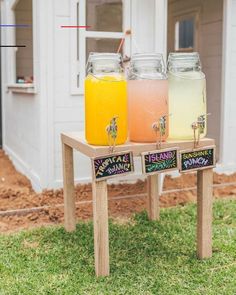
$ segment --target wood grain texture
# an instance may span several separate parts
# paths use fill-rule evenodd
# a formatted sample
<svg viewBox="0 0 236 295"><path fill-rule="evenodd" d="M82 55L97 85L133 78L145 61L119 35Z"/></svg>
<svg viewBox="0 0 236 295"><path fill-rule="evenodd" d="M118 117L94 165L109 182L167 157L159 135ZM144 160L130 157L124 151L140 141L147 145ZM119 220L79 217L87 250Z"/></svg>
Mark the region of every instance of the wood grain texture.
<svg viewBox="0 0 236 295"><path fill-rule="evenodd" d="M62 133L61 137L62 137L63 142L91 158L96 157L103 156L109 154L109 146L99 146L89 145L86 141L83 132L69 132L67 133ZM145 152L156 150L156 143L142 143L126 142L125 144L116 146L115 152L123 152L132 151L134 156L141 156L142 153ZM193 148L193 141L189 140L184 141L178 141L162 142L162 149L174 148L177 147L181 150L185 150ZM199 142L199 148L204 147L215 145L215 141L213 139L205 138Z"/></svg>
<svg viewBox="0 0 236 295"><path fill-rule="evenodd" d="M150 220L159 220L160 216L159 193L160 177L157 173L156 175L149 175L147 179L148 181L148 192L147 205L148 215Z"/></svg>
<svg viewBox="0 0 236 295"><path fill-rule="evenodd" d="M63 143L62 144L63 166L63 174L64 194L64 211L65 227L66 231L70 232L75 230L76 228L75 204L74 178L73 159L73 149L69 146Z"/></svg>
<svg viewBox="0 0 236 295"><path fill-rule="evenodd" d="M95 270L97 276L109 276L109 244L108 221L108 206L107 189L107 185L106 181L101 181L99 182L93 182L92 186L93 192L93 209L94 231L94 242L95 264Z"/></svg>
<svg viewBox="0 0 236 295"><path fill-rule="evenodd" d="M108 151L108 147L100 146L94 146L87 144L82 133L65 133L61 135L63 152L64 197L65 209L65 226L67 231L73 231L76 225L75 218L75 203L74 184L73 161L73 149L77 149L82 153L92 158L96 156L101 156L106 155ZM93 195L93 208L94 230L95 271L97 276L108 276L110 271L109 266L109 243L108 220L108 207L107 184L106 180L98 181L93 181L92 185ZM197 250L199 259L211 257L212 253L212 235L211 231L212 215L212 193L213 173L212 169L198 171L198 214L197 237ZM159 200L161 180L161 175L156 174L148 176L148 212L150 220L158 220L160 216ZM155 150L156 145L148 143L133 143L127 142L126 144L116 147L116 152L121 152L131 150L135 156L140 156L143 152ZM163 143L163 148L169 148L178 146L180 150L188 149L193 147L193 141L184 141L174 142L169 142ZM200 147L205 147L214 145L214 139L206 139L200 140Z"/></svg>
<svg viewBox="0 0 236 295"><path fill-rule="evenodd" d="M213 169L207 169L203 170L197 172L197 254L200 259L208 258L212 256L212 217L213 187L212 189L213 183Z"/></svg>

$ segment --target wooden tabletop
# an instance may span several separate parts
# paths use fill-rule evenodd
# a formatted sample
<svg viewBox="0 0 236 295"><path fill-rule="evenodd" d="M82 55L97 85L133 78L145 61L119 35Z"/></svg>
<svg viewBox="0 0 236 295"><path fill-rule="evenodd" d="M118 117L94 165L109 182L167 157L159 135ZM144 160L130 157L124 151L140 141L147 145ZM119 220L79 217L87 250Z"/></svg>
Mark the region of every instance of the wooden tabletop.
<svg viewBox="0 0 236 295"><path fill-rule="evenodd" d="M85 139L84 132L70 132L66 133L62 133L61 138L63 143L77 150L91 158L105 155L109 154L109 148L106 146L96 146L88 144ZM124 145L117 145L115 148L115 152L132 151L134 156L140 156L141 152L146 152L156 150L156 143L136 143L127 141ZM189 140L183 141L168 141L162 143L162 149L168 148L177 147L181 150L189 149L193 148L193 141ZM215 145L214 139L206 138L201 139L198 147L201 148L209 146Z"/></svg>

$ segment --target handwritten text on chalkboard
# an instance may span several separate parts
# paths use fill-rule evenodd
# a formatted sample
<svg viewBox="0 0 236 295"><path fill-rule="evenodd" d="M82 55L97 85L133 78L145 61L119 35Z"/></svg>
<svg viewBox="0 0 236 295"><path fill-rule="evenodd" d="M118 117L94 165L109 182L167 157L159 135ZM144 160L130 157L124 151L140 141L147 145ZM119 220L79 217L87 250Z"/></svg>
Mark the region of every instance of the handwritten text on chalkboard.
<svg viewBox="0 0 236 295"><path fill-rule="evenodd" d="M178 151L175 147L175 149L171 149L158 151L154 151L145 153L142 154L143 170L144 173L148 174L161 172L166 171L174 170L178 169Z"/></svg>
<svg viewBox="0 0 236 295"><path fill-rule="evenodd" d="M180 160L181 164L180 167L180 171L183 172L191 170L196 170L209 168L215 166L215 147L208 147L210 148L205 148L192 151L184 151L180 153Z"/></svg>
<svg viewBox="0 0 236 295"><path fill-rule="evenodd" d="M132 152L124 152L122 153L114 154L101 157L93 159L93 166L94 178L97 180L108 178L124 174L134 173L133 162L133 157Z"/></svg>

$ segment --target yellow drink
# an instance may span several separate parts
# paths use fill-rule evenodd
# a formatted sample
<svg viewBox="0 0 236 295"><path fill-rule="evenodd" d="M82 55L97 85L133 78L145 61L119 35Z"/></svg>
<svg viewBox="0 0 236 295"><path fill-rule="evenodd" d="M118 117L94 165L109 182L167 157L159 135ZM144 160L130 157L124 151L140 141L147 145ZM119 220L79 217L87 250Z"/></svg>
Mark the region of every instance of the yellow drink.
<svg viewBox="0 0 236 295"><path fill-rule="evenodd" d="M192 123L197 121L198 117L202 115L206 115L206 85L205 76L202 72L198 71L190 71L188 72L181 72L175 73L169 72L168 76L169 84L169 110L170 114L169 123L169 139L184 140L190 140L194 138L194 133L192 127L191 128ZM201 134L201 138L206 135L206 127L203 134Z"/></svg>
<svg viewBox="0 0 236 295"><path fill-rule="evenodd" d="M107 74L94 76L89 74L85 81L85 133L86 139L89 144L100 145L109 145L107 130L106 130L112 118L117 117L117 135L116 144L124 144L127 138L127 84L122 74Z"/></svg>

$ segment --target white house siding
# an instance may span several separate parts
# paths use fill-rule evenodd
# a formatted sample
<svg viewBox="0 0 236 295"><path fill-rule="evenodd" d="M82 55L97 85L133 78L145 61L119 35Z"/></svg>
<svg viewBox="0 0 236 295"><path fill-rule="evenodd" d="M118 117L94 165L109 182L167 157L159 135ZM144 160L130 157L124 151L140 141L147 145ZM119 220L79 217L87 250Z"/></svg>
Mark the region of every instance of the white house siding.
<svg viewBox="0 0 236 295"><path fill-rule="evenodd" d="M55 53L53 57L54 69L54 110L53 114L54 120L54 130L53 153L54 157L53 174L53 178L47 186L62 187L62 169L61 152L60 133L67 131L80 131L84 130L84 99L83 95L70 95L70 80L71 75L70 60L70 30L60 28L61 25L70 25L70 1L66 0L54 1L54 25L55 29L54 34ZM155 41L153 37L155 30L155 0L150 0L148 6L145 1L137 0L132 2L132 30L134 38L132 45L132 51L136 52L155 51ZM75 176L76 180L87 181L91 180L91 164L89 159L75 151ZM136 161L139 172L140 170L138 161ZM76 25L76 20L73 21Z"/></svg>
<svg viewBox="0 0 236 295"><path fill-rule="evenodd" d="M70 29L61 29L61 25L77 24L77 19L71 20L71 0L33 0L34 77L36 89L34 94L17 94L7 91L7 86L15 82L16 70L13 66L14 49L2 49L3 59L2 71L3 85L3 147L12 160L18 170L30 178L34 188L38 191L44 188L62 187L62 170L60 132L84 130L84 100L83 95L71 95L71 56ZM132 1L132 22L131 27L133 35L131 50L137 52L154 51L156 47L165 48L164 46L157 45L154 39L155 31L155 3L164 1L149 0L148 6L143 0ZM91 177L91 167L89 159L75 152L75 176L77 180L89 181ZM12 4L17 2L13 0L1 2L2 23L13 23L14 19L11 10ZM2 30L2 44L15 43L13 31L10 34L9 30ZM157 31L161 34L160 27Z"/></svg>
<svg viewBox="0 0 236 295"><path fill-rule="evenodd" d="M84 114L83 95L71 95L71 64L70 29L60 29L60 26L70 24L70 0L34 0L34 70L37 94L15 94L6 91L7 84L12 82L12 71L9 61L9 49L2 49L3 57L3 96L4 122L3 131L4 149L9 154L17 168L27 175L33 183L35 189L39 189L62 186L61 152L60 133L64 131L82 131L84 127ZM236 0L225 0L230 2L227 19L228 32L224 42L227 46L226 63L224 70L226 78L226 86L223 90L225 100L222 110L224 121L222 132L223 144L221 150L221 157L224 167L235 167L236 159L235 153L236 139L236 118L235 113L236 105L234 97L236 90L236 22L234 16L236 12ZM138 0L132 1L132 23L131 27L134 38L132 42L132 51L149 51L165 49L165 22L159 21L165 19L164 13L165 1L157 0L144 1ZM75 163L75 175L77 180L89 181L91 175L89 160L76 152ZM2 2L2 22L11 23L12 19L6 18L9 14L9 7L6 8L8 1ZM2 44L12 42L11 37L7 31L2 30ZM163 9L161 15L156 5L160 5ZM155 13L159 12L159 17L155 19Z"/></svg>
<svg viewBox="0 0 236 295"><path fill-rule="evenodd" d="M156 40L155 39L155 23L156 9L154 0L145 1L141 0L136 0L131 2L132 10L132 34L133 38L132 43L132 52L151 52L155 51Z"/></svg>
<svg viewBox="0 0 236 295"><path fill-rule="evenodd" d="M221 115L221 102L222 94L221 90L222 72L222 55L223 11L223 0L171 0L169 3L169 9L168 14L169 18L168 39L168 50L170 51L174 50L174 17L179 14L187 14L195 11L199 11L199 25L197 29L197 37L195 50L199 51L204 73L206 74L207 84L207 100L208 110L211 114L208 120L208 136L216 139L217 146L217 150L219 150Z"/></svg>
<svg viewBox="0 0 236 295"><path fill-rule="evenodd" d="M22 94L11 93L6 86L15 82L15 77L14 70L12 67L12 56L14 53L14 49L10 48L2 48L2 82L3 124L3 148L9 155L17 168L28 176L29 176L34 186L39 188L40 176L40 158L39 160L40 148L40 99L38 95ZM9 2L5 1L1 1L2 23L12 23L13 19L9 13ZM14 44L15 42L12 33L14 29L2 29L2 37L1 44Z"/></svg>
<svg viewBox="0 0 236 295"><path fill-rule="evenodd" d="M61 29L61 25L70 25L70 1L66 0L62 0L60 1L54 0L54 18L53 25L55 29L54 32L54 46L53 67L54 84L53 91L53 155L52 164L53 176L48 186L62 186L62 170L60 132L75 131L82 131L84 128L84 100L82 95L71 95L71 87L70 80L71 76L70 55L71 54L70 47L70 29ZM90 175L90 164L89 160L75 152L75 178L82 180L87 180ZM78 20L74 19L74 24L76 24Z"/></svg>
<svg viewBox="0 0 236 295"><path fill-rule="evenodd" d="M208 136L216 139L217 149L219 150L221 118L222 87L222 64L223 20L223 0L208 0L203 2L206 4L203 6L201 36L202 34L201 46L200 50L202 59L203 69L206 75L207 83L207 97L208 109L211 114L208 119Z"/></svg>
<svg viewBox="0 0 236 295"><path fill-rule="evenodd" d="M36 183L39 181L40 161L39 162L40 143L39 136L40 132L39 125L40 120L39 111L39 97L33 97L25 95L9 93L5 95L4 103L5 119L3 127L4 141L3 147L12 158L17 168L31 177L32 181Z"/></svg>
<svg viewBox="0 0 236 295"><path fill-rule="evenodd" d="M236 80L236 16L236 0L225 0L224 19L224 56L223 65L224 85L223 92L224 100L222 104L222 113L223 119L221 139L221 171L223 172L227 171L232 172L236 172L236 152L235 154L236 146Z"/></svg>

